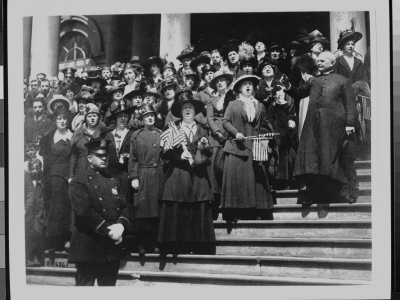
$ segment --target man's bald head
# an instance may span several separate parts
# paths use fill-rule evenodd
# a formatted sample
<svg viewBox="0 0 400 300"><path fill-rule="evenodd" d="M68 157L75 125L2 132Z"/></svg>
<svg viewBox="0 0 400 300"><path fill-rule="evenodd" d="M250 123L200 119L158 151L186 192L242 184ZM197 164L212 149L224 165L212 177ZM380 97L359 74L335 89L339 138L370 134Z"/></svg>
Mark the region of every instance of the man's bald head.
<svg viewBox="0 0 400 300"><path fill-rule="evenodd" d="M322 73L327 72L331 70L335 62L335 55L328 51L324 51L319 54L317 58L317 62L318 70Z"/></svg>

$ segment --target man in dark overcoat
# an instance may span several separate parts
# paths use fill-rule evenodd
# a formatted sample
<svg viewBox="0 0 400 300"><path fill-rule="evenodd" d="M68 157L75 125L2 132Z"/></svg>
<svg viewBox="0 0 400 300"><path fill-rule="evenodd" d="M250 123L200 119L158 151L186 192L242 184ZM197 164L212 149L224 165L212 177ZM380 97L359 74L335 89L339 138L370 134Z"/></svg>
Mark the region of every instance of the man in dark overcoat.
<svg viewBox="0 0 400 300"><path fill-rule="evenodd" d="M107 142L103 133L102 137L93 137L86 145L89 153L87 158L89 166L85 171L73 178L70 184L69 192L75 219L74 229L72 235L69 257L70 262L76 263L77 271L75 278L77 286L93 286L96 279L99 286L112 286L116 285L120 262L123 252L122 242L124 238L123 234L129 227L132 214L132 207L120 192L118 180L106 177L104 173L108 163Z"/></svg>
<svg viewBox="0 0 400 300"><path fill-rule="evenodd" d="M338 196L349 202L354 202L354 199L350 199L350 189L356 187L348 187L349 183L345 175L346 166L341 159L342 146L347 137L353 133L356 119L356 105L352 86L350 81L342 75L332 72L336 57L330 52L323 52L316 58L320 75L309 78L303 87L289 89L288 93L298 98L310 97L307 113L300 139L295 166L294 175L304 180L309 187L314 191L314 197L319 197L318 201L337 201Z"/></svg>

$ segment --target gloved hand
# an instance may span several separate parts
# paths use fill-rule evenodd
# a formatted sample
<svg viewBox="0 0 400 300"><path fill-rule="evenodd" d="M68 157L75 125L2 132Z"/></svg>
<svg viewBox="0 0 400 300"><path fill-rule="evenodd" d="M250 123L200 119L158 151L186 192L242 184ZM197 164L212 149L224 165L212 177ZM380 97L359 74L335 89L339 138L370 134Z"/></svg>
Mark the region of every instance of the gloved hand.
<svg viewBox="0 0 400 300"><path fill-rule="evenodd" d="M133 179L131 183L132 188L136 190L138 190L139 186L139 180L137 179Z"/></svg>
<svg viewBox="0 0 400 300"><path fill-rule="evenodd" d="M288 127L291 128L295 128L296 124L293 120L289 120L288 123Z"/></svg>
<svg viewBox="0 0 400 300"><path fill-rule="evenodd" d="M239 141L244 141L245 139L244 135L241 133L239 131L236 135L236 139Z"/></svg>
<svg viewBox="0 0 400 300"><path fill-rule="evenodd" d="M124 230L124 228L122 224L117 223L115 224L108 226L108 230L109 228L110 230L108 234L110 238L117 241L118 240L121 238L122 240L122 234Z"/></svg>

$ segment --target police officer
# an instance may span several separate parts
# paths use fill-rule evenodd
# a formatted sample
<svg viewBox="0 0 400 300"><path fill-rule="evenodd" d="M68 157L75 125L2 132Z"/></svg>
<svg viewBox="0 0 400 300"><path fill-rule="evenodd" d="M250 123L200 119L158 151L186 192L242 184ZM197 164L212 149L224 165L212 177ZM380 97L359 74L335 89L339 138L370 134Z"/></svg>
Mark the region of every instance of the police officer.
<svg viewBox="0 0 400 300"><path fill-rule="evenodd" d="M96 279L99 286L112 286L116 284L120 262L123 252L122 244L124 237L124 233L130 225L132 213L132 207L120 193L118 179L105 177L104 172L108 164L107 141L102 134L94 137L84 145L88 148L88 168L83 172L72 179L69 189L69 193L74 213L75 221L68 261L76 263L77 271L75 278L77 286L93 286Z"/></svg>

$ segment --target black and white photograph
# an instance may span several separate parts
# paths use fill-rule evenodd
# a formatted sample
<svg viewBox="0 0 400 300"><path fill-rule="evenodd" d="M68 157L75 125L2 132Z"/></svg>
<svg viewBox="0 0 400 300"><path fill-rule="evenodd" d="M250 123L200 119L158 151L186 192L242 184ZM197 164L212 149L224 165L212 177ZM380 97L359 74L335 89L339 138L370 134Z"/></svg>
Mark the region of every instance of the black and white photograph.
<svg viewBox="0 0 400 300"><path fill-rule="evenodd" d="M390 247L391 243L390 180L389 8L387 1L338 1L334 3L279 1L228 3L168 1L164 2L115 1L106 3L91 1L17 1L8 5L9 116L10 168L9 250L11 295L23 300L27 295L64 299L96 296L101 298L139 296L150 298L222 297L241 298L252 295L277 299L381 299L390 294Z"/></svg>

